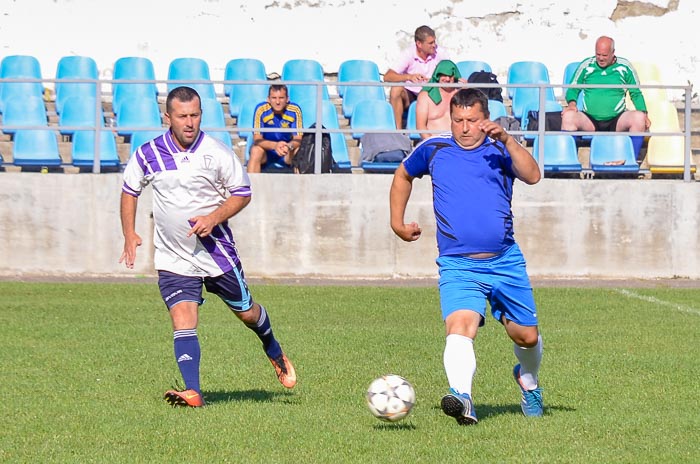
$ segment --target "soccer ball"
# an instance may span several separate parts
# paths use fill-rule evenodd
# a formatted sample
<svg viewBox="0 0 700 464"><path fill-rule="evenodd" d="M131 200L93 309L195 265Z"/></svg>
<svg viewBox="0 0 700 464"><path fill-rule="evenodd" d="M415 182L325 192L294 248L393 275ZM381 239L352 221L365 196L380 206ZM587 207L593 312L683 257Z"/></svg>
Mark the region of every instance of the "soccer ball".
<svg viewBox="0 0 700 464"><path fill-rule="evenodd" d="M395 422L401 420L409 414L415 403L415 391L412 385L404 378L398 375L393 374L389 374L378 378L373 381L368 388L366 396L368 408L374 416L381 420L389 422Z"/></svg>

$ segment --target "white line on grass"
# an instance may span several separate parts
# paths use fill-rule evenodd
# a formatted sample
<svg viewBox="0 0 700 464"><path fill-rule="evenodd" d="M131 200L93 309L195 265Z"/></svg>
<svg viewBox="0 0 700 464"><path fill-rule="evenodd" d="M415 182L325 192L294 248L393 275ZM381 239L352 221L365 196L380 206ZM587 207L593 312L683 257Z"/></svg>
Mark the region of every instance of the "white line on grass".
<svg viewBox="0 0 700 464"><path fill-rule="evenodd" d="M655 297L643 295L637 293L626 289L614 289L614 291L629 298L635 298L649 303L674 309L678 311L692 314L700 316L700 309L688 306L676 304L669 301L659 299Z"/></svg>

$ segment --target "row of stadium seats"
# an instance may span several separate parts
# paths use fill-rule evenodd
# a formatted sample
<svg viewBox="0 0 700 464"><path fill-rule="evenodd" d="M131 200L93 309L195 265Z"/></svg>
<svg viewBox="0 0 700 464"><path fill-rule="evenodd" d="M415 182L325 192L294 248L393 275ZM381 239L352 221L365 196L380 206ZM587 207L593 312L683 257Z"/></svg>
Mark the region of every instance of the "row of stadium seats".
<svg viewBox="0 0 700 464"><path fill-rule="evenodd" d="M161 127L156 84L148 81L156 79L152 64L147 58L125 57L114 62L114 79L136 81L132 82L115 82L112 87L112 105L118 134L129 137L136 129ZM352 139L359 140L363 129L392 129L396 126L382 86L340 85L351 82L381 82L378 66L369 60L350 60L340 64L337 91L342 100L342 115L350 121ZM268 83L264 65L257 59L235 59L227 63L225 81L255 82L251 84L226 83L223 91L228 98L230 115L235 118L237 127L251 127L253 106L266 98ZM231 137L227 129L221 104L217 99L206 62L196 58L177 58L170 63L168 89L185 82L195 87L203 98L203 127L230 145ZM62 135L71 135L77 130L95 127L97 121L104 121L104 113L98 116L96 111L101 108L95 97L96 88L94 83L56 81L56 108ZM36 87L39 83L4 82L0 87L0 108L3 112L3 126L46 125L46 113ZM291 99L302 107L305 128L315 122L316 99L319 92L324 106L323 125L330 129L339 128L338 115L333 106L325 105L329 98L328 86L306 85L289 85ZM59 61L56 74L57 79L97 79L97 67L92 59L85 57L65 57ZM284 65L281 77L284 81L324 82L324 74L320 64L312 60L290 60ZM539 88L507 88L511 101L511 114L526 127L528 111L539 108ZM550 82L546 66L537 62L517 62L510 66L506 82L536 84ZM0 78L41 78L36 58L15 56L4 58L0 64ZM679 131L678 116L674 106L666 99L650 105L650 115L657 130ZM349 166L347 145L342 133L332 133L334 155ZM464 76L475 70L491 70L487 62L462 61L457 63ZM549 112L562 110L551 88L546 88L546 108ZM489 102L492 115L509 115L508 109L499 102ZM415 106L408 111L409 129L415 129ZM18 89L31 90L32 94L26 98L20 98L14 92ZM572 63L565 73L565 81L574 68ZM243 131L239 136L250 140L250 134ZM410 131L411 137L418 140L418 132ZM12 135L15 130L11 128L3 131Z"/></svg>

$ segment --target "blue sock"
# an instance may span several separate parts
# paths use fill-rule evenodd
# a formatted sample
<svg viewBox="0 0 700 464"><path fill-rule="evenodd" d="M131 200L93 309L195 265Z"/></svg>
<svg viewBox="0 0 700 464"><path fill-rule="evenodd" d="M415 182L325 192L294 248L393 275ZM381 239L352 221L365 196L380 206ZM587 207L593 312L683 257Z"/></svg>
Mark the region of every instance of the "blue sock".
<svg viewBox="0 0 700 464"><path fill-rule="evenodd" d="M201 394L200 387L199 371L201 352L196 329L187 329L174 331L174 349L175 357L183 379L185 383L185 388L189 390L194 390Z"/></svg>
<svg viewBox="0 0 700 464"><path fill-rule="evenodd" d="M256 324L246 324L246 326L256 333L262 342L266 355L270 358L275 359L282 355L282 350L279 344L273 334L269 317L264 307L260 304L260 317Z"/></svg>
<svg viewBox="0 0 700 464"><path fill-rule="evenodd" d="M642 136L630 136L632 142L635 155L637 161L641 163L642 159L640 159L640 151L642 147L644 141L644 137Z"/></svg>

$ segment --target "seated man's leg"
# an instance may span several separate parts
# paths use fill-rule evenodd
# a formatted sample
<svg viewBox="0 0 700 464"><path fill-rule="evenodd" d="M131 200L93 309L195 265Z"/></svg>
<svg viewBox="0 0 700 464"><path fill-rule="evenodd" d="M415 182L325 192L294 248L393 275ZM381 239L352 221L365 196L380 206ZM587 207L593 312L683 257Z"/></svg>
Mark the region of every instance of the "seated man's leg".
<svg viewBox="0 0 700 464"><path fill-rule="evenodd" d="M252 173L257 173L261 172L262 165L267 162L267 155L266 151L262 148L254 145L250 148L250 152L249 159L247 165L247 172Z"/></svg>
<svg viewBox="0 0 700 464"><path fill-rule="evenodd" d="M595 127L593 123L587 115L581 111L565 110L562 114L562 131L595 131Z"/></svg>
<svg viewBox="0 0 700 464"><path fill-rule="evenodd" d="M403 87L399 86L391 87L389 100L392 107L393 107L394 113L397 129L402 129L403 115L405 108L409 105L409 100L408 91Z"/></svg>
<svg viewBox="0 0 700 464"><path fill-rule="evenodd" d="M619 116L615 130L618 132L630 131L628 132L643 132L647 130L646 123L646 114L641 111L635 111L625 111ZM644 160L640 158L640 153L644 138L643 136L631 136L632 141L636 158L639 164Z"/></svg>

